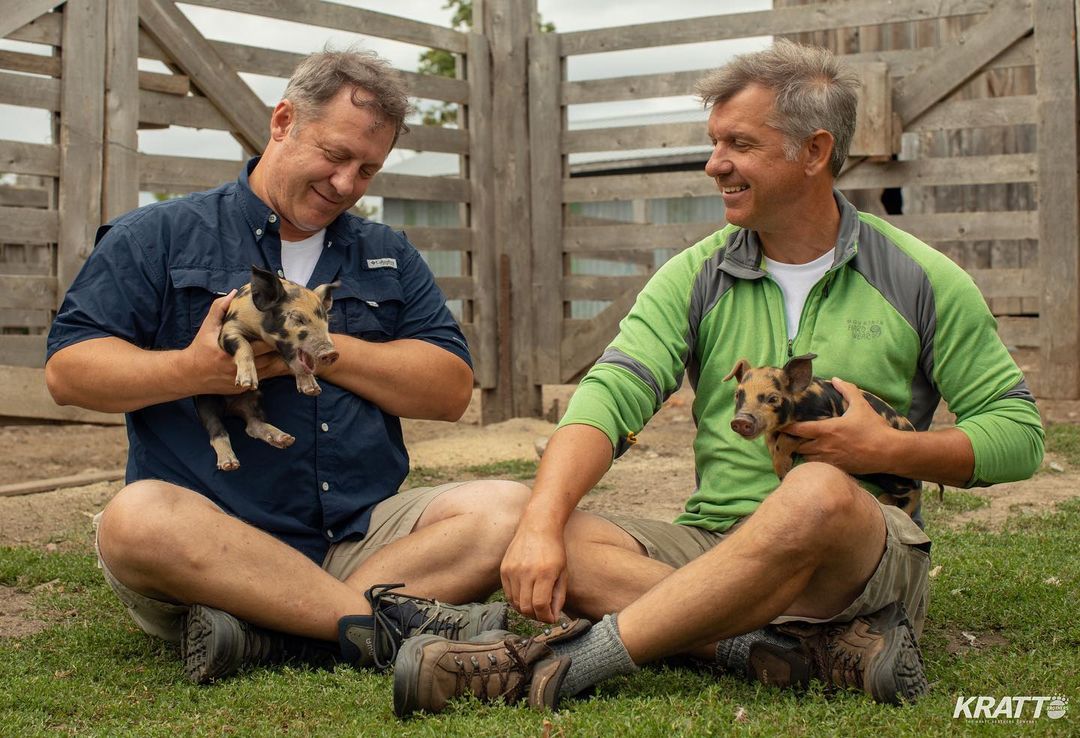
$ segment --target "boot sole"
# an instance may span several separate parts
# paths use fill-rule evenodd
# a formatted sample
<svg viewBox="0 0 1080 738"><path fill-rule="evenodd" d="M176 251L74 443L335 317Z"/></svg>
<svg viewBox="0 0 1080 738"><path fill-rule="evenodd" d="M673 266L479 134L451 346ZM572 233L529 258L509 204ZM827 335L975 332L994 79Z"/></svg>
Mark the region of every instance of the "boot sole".
<svg viewBox="0 0 1080 738"><path fill-rule="evenodd" d="M892 637L886 637L886 650L876 659L874 671L869 675L867 689L876 701L891 704L899 704L902 699L910 704L928 691L929 687L922 661L913 630L905 617L893 630Z"/></svg>
<svg viewBox="0 0 1080 738"><path fill-rule="evenodd" d="M215 639L215 631L230 627L231 623L226 620L231 617L219 611L214 611L201 605L192 605L185 617L185 624L181 637L181 657L183 670L188 679L197 684L205 684L235 672L236 668L230 666L229 662L233 661L228 654L216 654L215 643L221 641L220 637ZM242 641L243 635L241 633L231 640Z"/></svg>
<svg viewBox="0 0 1080 738"><path fill-rule="evenodd" d="M429 643L446 640L438 636L426 634L409 638L401 647L396 658L394 668L393 702L395 715L401 718L407 718L415 712L432 708L419 704L419 686L425 646Z"/></svg>

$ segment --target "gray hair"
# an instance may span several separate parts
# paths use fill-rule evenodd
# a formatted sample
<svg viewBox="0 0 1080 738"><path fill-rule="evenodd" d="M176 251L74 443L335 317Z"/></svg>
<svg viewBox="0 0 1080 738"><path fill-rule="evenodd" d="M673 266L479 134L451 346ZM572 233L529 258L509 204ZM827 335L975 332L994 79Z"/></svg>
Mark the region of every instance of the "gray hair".
<svg viewBox="0 0 1080 738"><path fill-rule="evenodd" d="M777 39L770 48L737 56L725 66L700 80L695 89L707 108L725 102L750 85L757 84L775 91L776 102L768 123L785 135L784 151L789 160L796 157L802 142L819 129L827 130L834 137L834 146L830 160L830 168L834 177L839 175L853 138L856 121L858 79L827 49L800 45L784 39Z"/></svg>
<svg viewBox="0 0 1080 738"><path fill-rule="evenodd" d="M412 111L403 77L387 61L374 52L352 48L338 52L328 48L305 57L295 69L282 97L291 101L295 107L298 121L303 122L320 113L324 106L345 86L353 87L352 102L358 107L372 109L381 121L395 126L394 144L400 134L409 131L404 119Z"/></svg>

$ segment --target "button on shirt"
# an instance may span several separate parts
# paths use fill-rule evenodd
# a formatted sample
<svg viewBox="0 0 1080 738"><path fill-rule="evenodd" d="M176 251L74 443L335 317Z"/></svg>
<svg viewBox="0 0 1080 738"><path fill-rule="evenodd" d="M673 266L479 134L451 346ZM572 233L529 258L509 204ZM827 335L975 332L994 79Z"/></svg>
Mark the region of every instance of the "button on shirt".
<svg viewBox="0 0 1080 738"><path fill-rule="evenodd" d="M241 469L221 472L191 398L150 406L126 415L129 445L126 480L161 479L205 495L228 512L272 534L321 563L331 543L364 536L374 505L396 493L409 469L399 418L327 381L321 381L322 393L314 398L298 393L292 376L260 381L266 420L297 438L291 447L281 450L246 436L239 418L225 420ZM238 180L212 190L140 208L99 229L96 246L66 295L48 337L48 356L65 347L88 339L115 336L147 350L182 349L190 344L215 298L250 281L252 263L281 274L279 219L250 189L247 178L259 160L249 161ZM406 338L425 340L472 364L465 340L426 264L404 235L346 212L327 227L326 245L308 287L340 280L329 316L331 332L375 342Z"/></svg>

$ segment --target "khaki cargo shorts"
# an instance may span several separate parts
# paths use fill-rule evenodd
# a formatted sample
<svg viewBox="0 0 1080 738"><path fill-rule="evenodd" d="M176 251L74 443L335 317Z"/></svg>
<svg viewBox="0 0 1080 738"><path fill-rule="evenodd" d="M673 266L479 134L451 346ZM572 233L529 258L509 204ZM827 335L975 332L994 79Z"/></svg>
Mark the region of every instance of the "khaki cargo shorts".
<svg viewBox="0 0 1080 738"><path fill-rule="evenodd" d="M437 486L415 488L397 494L378 504L373 510L368 530L363 540L351 540L332 545L322 564L322 568L337 579L344 580L367 559L385 546L409 534L429 504L441 494L464 483L456 482ZM150 598L131 589L119 581L108 568L98 552L98 565L108 583L136 623L144 632L172 643L179 643L188 606L184 604ZM97 530L102 512L94 517L95 547L97 551Z"/></svg>
<svg viewBox="0 0 1080 738"><path fill-rule="evenodd" d="M885 520L887 535L886 547L878 566L860 595L844 611L831 618L821 619L781 616L772 621L777 624L790 621L811 622L845 622L877 611L896 601L903 602L917 637L921 637L929 596L930 539L900 508L878 504ZM676 568L680 568L718 544L733 533L743 521L722 534L691 526L605 514L599 514L634 537L645 549L648 556Z"/></svg>

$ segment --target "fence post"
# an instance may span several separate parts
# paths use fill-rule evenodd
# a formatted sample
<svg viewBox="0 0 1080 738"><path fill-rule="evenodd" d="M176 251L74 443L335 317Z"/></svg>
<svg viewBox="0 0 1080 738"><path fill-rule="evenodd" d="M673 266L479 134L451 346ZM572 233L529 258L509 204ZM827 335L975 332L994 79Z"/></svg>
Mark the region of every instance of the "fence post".
<svg viewBox="0 0 1080 738"><path fill-rule="evenodd" d="M138 206L138 172L137 134L139 103L138 68L138 11L137 0L108 0L107 27L105 134L101 220L105 222Z"/></svg>
<svg viewBox="0 0 1080 738"><path fill-rule="evenodd" d="M1036 55L1038 169L1039 267L1044 284L1039 313L1042 387L1037 388L1040 395L1057 399L1076 399L1080 394L1080 374L1077 367L1077 357L1080 352L1080 255L1077 248L1080 231L1080 195L1078 185L1076 9L1073 0L1042 0L1033 4Z"/></svg>
<svg viewBox="0 0 1080 738"><path fill-rule="evenodd" d="M564 117L562 113L561 98L562 65L557 34L534 31L529 38L529 111L533 269L532 291L534 298L534 354L533 377L537 383L560 383L561 350L563 311L562 286L563 268L562 230L564 209L562 201L562 188L564 171L561 141Z"/></svg>
<svg viewBox="0 0 1080 738"><path fill-rule="evenodd" d="M106 5L95 0L67 0L63 14L60 132L59 236L57 262L57 299L58 305L93 246L93 238L101 217L102 165L106 31Z"/></svg>
<svg viewBox="0 0 1080 738"><path fill-rule="evenodd" d="M499 291L499 369L497 387L483 391L482 420L486 423L517 416L537 416L541 410L540 386L531 377L533 336L532 315L532 262L530 212L530 161L529 154L527 46L529 36L535 26L536 0L489 0L482 4L482 28L491 45L492 73L492 138L493 185L496 196L493 211L494 250L497 255L498 283L510 287Z"/></svg>

